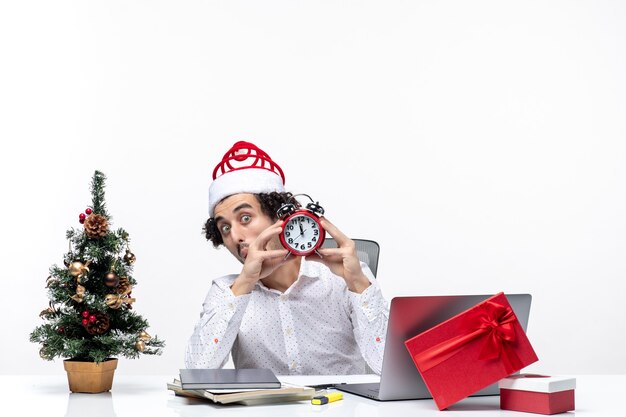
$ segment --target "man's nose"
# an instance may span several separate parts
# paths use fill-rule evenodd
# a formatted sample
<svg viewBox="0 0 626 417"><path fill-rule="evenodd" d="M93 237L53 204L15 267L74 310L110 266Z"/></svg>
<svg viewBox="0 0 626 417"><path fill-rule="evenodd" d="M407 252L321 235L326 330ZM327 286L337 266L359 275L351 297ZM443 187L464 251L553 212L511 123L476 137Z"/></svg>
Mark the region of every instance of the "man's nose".
<svg viewBox="0 0 626 417"><path fill-rule="evenodd" d="M245 231L244 227L238 224L233 224L231 227L231 232L230 230L231 237L234 242L244 242L245 240Z"/></svg>

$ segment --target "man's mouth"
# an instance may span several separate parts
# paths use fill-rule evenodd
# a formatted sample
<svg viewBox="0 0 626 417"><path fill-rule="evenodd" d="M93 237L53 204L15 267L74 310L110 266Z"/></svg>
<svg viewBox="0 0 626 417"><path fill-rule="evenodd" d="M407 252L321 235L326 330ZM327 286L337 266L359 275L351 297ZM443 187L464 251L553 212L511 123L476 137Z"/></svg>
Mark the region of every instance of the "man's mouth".
<svg viewBox="0 0 626 417"><path fill-rule="evenodd" d="M241 259L246 259L248 252L248 245L246 244L242 244L238 245L238 253Z"/></svg>

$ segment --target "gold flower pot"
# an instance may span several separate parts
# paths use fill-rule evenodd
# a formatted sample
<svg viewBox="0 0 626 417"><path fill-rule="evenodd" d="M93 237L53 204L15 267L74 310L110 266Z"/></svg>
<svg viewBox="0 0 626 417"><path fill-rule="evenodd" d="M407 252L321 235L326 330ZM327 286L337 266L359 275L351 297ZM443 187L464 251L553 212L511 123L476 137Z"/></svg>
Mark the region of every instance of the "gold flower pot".
<svg viewBox="0 0 626 417"><path fill-rule="evenodd" d="M118 359L107 359L101 363L78 361L69 359L64 361L64 367L67 373L70 391L76 393L99 393L111 390L113 380L114 372L117 366Z"/></svg>

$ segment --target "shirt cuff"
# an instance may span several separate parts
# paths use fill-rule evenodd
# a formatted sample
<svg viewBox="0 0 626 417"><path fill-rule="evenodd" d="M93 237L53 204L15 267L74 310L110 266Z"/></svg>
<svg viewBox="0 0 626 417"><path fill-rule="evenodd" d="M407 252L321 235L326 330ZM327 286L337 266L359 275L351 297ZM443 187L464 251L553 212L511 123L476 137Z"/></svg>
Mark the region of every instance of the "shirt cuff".
<svg viewBox="0 0 626 417"><path fill-rule="evenodd" d="M385 301L377 281L374 280L369 287L364 290L361 294L350 292L350 300L354 309L357 313L357 315L365 318L368 322L372 322L379 318L380 313L385 310Z"/></svg>

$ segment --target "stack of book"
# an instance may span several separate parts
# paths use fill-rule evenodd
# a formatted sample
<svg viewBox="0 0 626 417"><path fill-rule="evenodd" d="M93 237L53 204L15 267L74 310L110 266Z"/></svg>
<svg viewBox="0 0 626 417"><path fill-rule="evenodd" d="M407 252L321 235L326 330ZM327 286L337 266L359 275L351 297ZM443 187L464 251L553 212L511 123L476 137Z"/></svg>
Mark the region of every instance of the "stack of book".
<svg viewBox="0 0 626 417"><path fill-rule="evenodd" d="M263 404L278 402L309 400L315 396L315 389L310 387L281 383L270 369L180 369L180 378L167 384L167 388L177 395L204 399L223 404L236 403L248 405Z"/></svg>

